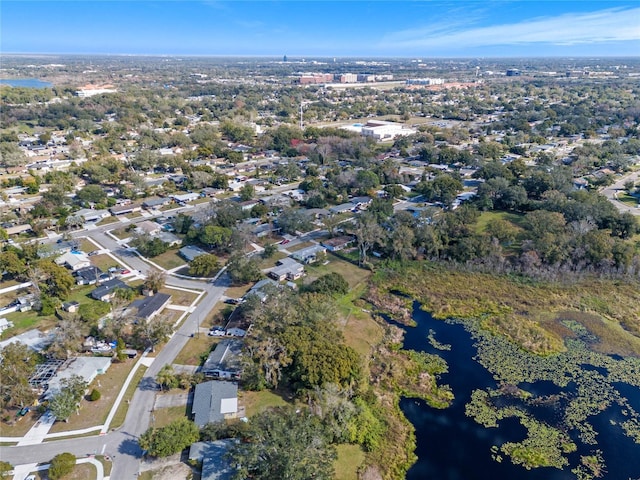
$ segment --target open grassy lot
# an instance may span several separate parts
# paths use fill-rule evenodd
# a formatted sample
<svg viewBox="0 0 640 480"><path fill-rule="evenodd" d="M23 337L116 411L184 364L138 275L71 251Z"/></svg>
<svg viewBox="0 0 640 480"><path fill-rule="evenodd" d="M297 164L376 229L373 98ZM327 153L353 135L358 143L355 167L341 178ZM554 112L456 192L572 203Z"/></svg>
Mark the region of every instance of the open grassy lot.
<svg viewBox="0 0 640 480"><path fill-rule="evenodd" d="M189 339L181 351L176 357L174 361L175 364L188 365L192 365L196 366L201 364L201 360L202 356L210 352L214 344L218 341L218 337L209 336L203 332L198 335L190 338Z"/></svg>
<svg viewBox="0 0 640 480"><path fill-rule="evenodd" d="M356 445L343 444L337 446L338 457L334 463L335 473L334 480L358 480L358 470L365 460L365 455L360 446Z"/></svg>
<svg viewBox="0 0 640 480"><path fill-rule="evenodd" d="M259 392L247 391L243 391L239 393L239 403L245 406L245 413L248 418L269 408L281 406L285 406L289 403L279 394L270 390L264 390Z"/></svg>
<svg viewBox="0 0 640 480"><path fill-rule="evenodd" d="M100 391L101 395L100 399L94 402L83 399L80 404L79 414L71 416L67 422L55 422L50 432L52 433L76 430L103 424L106 419L121 388L126 378L133 367L137 359L127 359L121 363L113 363L104 375L98 375L89 388L89 392L94 388Z"/></svg>
<svg viewBox="0 0 640 480"><path fill-rule="evenodd" d="M95 466L89 463L85 463L81 464L76 464L72 472L60 478L60 480L92 480L97 478L97 472ZM35 477L36 480L48 480L48 470L45 470L37 472L31 472Z"/></svg>
<svg viewBox="0 0 640 480"><path fill-rule="evenodd" d="M20 437L27 433L30 429L37 421L40 416L40 414L34 411L30 411L24 417L16 417L17 410L13 409L9 410L2 409L1 414L3 419L0 423L0 436L13 437ZM5 417L9 418L7 422L3 421Z"/></svg>
<svg viewBox="0 0 640 480"><path fill-rule="evenodd" d="M167 425L173 421L177 420L180 418L185 417L189 418L191 411L191 405L186 405L184 406L179 406L173 407L161 408L154 410L152 418L153 419L152 423L153 427L159 428Z"/></svg>
<svg viewBox="0 0 640 480"><path fill-rule="evenodd" d="M96 224L97 226L101 226L111 224L118 222L119 222L119 219L117 217L113 216L109 216L109 217L104 218L97 222Z"/></svg>
<svg viewBox="0 0 640 480"><path fill-rule="evenodd" d="M168 270L182 266L186 265L187 263L183 258L178 255L178 249L170 249L162 254L155 257L150 258L150 260L162 267Z"/></svg>
<svg viewBox="0 0 640 480"><path fill-rule="evenodd" d="M521 227L524 222L524 215L507 212L494 211L482 212L477 221L476 226L476 233L483 233L486 229L488 223L493 220L500 219L508 221L512 223L516 226Z"/></svg>
<svg viewBox="0 0 640 480"><path fill-rule="evenodd" d="M168 294L172 296L171 304L175 305L186 306L190 306L194 300L198 297L198 294L175 289L167 287L165 287L159 291L162 293Z"/></svg>
<svg viewBox="0 0 640 480"><path fill-rule="evenodd" d="M83 239L80 239L79 247L81 251L88 253L92 251L96 250L100 247L97 247L93 242L86 238L81 238Z"/></svg>
<svg viewBox="0 0 640 480"><path fill-rule="evenodd" d="M310 283L317 278L326 274L335 272L341 274L349 284L350 288L353 289L367 281L372 272L361 268L330 253L326 256L329 263L325 265L319 264L307 265L305 268L308 274L304 283Z"/></svg>
<svg viewBox="0 0 640 480"><path fill-rule="evenodd" d="M106 254L101 254L90 257L92 264L97 267L105 273L110 267L122 268L122 265L118 262L112 257Z"/></svg>
<svg viewBox="0 0 640 480"><path fill-rule="evenodd" d="M111 234L117 238L121 240L131 237L131 236L133 232L131 231L127 231L127 227L125 226L126 227L114 228L116 229L110 231Z"/></svg>

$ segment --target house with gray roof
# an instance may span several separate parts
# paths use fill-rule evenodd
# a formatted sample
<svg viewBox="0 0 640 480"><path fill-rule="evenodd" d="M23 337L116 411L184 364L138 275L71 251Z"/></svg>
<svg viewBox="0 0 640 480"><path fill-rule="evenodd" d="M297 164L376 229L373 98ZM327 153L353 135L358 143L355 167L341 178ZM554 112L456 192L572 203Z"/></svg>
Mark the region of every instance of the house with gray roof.
<svg viewBox="0 0 640 480"><path fill-rule="evenodd" d="M136 300L131 303L128 308L135 312L133 315L136 321L142 320L149 321L164 310L164 309L169 303L171 299L171 295L162 293L156 293L142 299Z"/></svg>
<svg viewBox="0 0 640 480"><path fill-rule="evenodd" d="M199 256L207 254L207 252L196 246L192 245L188 245L179 249L178 253L186 260L190 262Z"/></svg>
<svg viewBox="0 0 640 480"><path fill-rule="evenodd" d="M236 383L223 381L210 381L196 385L194 395L192 410L195 422L199 427L203 427L207 424L221 421L225 419L235 418L238 411L238 388Z"/></svg>
<svg viewBox="0 0 640 480"><path fill-rule="evenodd" d="M53 398L62 388L62 379L69 379L73 376L80 376L88 385L92 382L98 374L103 374L107 371L111 364L111 357L77 357L66 361L53 377L49 380L45 397L47 399Z"/></svg>
<svg viewBox="0 0 640 480"><path fill-rule="evenodd" d="M201 369L201 371L207 378L232 379L238 379L242 371L241 355L242 347L242 342L238 340L225 339L218 343L215 348L210 354Z"/></svg>
<svg viewBox="0 0 640 480"><path fill-rule="evenodd" d="M227 438L226 440L219 440L211 442L197 442L191 445L189 452L189 460L191 460L202 463L202 471L200 477L201 480L231 480L235 472L226 455L229 450L235 441Z"/></svg>
<svg viewBox="0 0 640 480"><path fill-rule="evenodd" d="M95 300L108 301L113 297L115 290L122 288L129 288L125 283L118 279L112 279L105 282L90 293L91 297L95 299Z"/></svg>
<svg viewBox="0 0 640 480"><path fill-rule="evenodd" d="M310 264L316 262L321 257L326 256L326 248L321 245L313 245L297 251L291 254L292 258L304 264Z"/></svg>

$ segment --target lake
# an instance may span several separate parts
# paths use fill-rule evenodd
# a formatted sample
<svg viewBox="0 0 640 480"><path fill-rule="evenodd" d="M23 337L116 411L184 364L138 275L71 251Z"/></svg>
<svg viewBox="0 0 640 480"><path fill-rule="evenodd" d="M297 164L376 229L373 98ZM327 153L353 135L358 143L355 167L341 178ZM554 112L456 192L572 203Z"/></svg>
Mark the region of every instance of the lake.
<svg viewBox="0 0 640 480"><path fill-rule="evenodd" d="M0 85L8 85L14 87L37 88L48 88L52 86L52 83L33 78L25 78L21 79L0 79Z"/></svg>
<svg viewBox="0 0 640 480"><path fill-rule="evenodd" d="M449 384L456 398L448 409L436 409L419 400L405 398L401 400L401 409L416 429L417 451L418 460L405 477L409 480L478 480L493 479L550 480L573 480L578 477L570 470L580 465L580 455L592 455L595 449L600 450L606 467L604 478L615 480L640 479L640 446L624 434L620 425L626 418L622 407L614 403L598 414L587 418L597 434L597 445L585 445L576 432L569 429L570 438L577 444L578 450L565 456L570 464L562 469L547 467L528 470L512 463L509 457L502 455L501 463L492 458L492 447L508 442L519 442L525 438L527 431L517 418L511 417L498 421L498 428L486 428L465 414L465 405L470 401L472 390L497 389L499 386L491 373L477 361L478 351L472 334L461 324L435 320L415 303L413 317L418 325L405 328L404 348L438 355L445 359L449 367L449 372L441 376L438 384ZM537 396L560 395L565 400L549 404L532 406L517 399L507 398L508 403L517 404L538 420L557 426L563 419L564 408L575 398L576 385L571 381L565 388L548 381L520 383L519 387ZM628 405L640 413L640 389L621 382L614 387L628 400ZM431 332L439 344L452 345L450 350L437 349L426 339Z"/></svg>

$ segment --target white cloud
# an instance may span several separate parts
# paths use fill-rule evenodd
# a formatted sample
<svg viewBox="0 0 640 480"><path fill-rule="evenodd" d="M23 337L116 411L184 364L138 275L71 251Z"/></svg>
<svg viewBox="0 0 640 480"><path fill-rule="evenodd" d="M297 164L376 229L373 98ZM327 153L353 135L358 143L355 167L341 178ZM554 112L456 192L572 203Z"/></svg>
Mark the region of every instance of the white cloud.
<svg viewBox="0 0 640 480"><path fill-rule="evenodd" d="M464 48L506 45L541 44L554 45L569 45L640 40L640 8L631 8L625 9L615 8L586 13L569 13L554 17L540 17L516 23L476 27L472 27L469 22L460 21L430 25L424 28L397 32L384 37L381 42L381 46L395 48Z"/></svg>

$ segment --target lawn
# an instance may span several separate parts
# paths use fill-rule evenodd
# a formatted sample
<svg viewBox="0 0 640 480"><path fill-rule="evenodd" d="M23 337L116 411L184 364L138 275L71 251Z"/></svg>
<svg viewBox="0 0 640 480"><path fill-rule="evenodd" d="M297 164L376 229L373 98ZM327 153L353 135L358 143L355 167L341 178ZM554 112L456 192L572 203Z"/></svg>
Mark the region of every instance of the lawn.
<svg viewBox="0 0 640 480"><path fill-rule="evenodd" d="M150 258L150 260L162 267L168 270L186 265L187 264L185 260L177 254L178 249L170 249L160 255Z"/></svg>
<svg viewBox="0 0 640 480"><path fill-rule="evenodd" d="M109 216L109 217L104 218L97 222L96 224L97 226L101 226L110 224L114 223L119 222L119 219L117 217L113 216Z"/></svg>
<svg viewBox="0 0 640 480"><path fill-rule="evenodd" d="M127 231L126 228L128 227L122 227L124 228L120 228L109 231L112 235L121 240L131 237L131 236L133 232L131 231Z"/></svg>
<svg viewBox="0 0 640 480"><path fill-rule="evenodd" d="M244 405L246 417L249 417L273 407L285 406L289 404L282 396L275 392L268 390L264 390L259 392L247 391L243 391L239 393L239 404Z"/></svg>
<svg viewBox="0 0 640 480"><path fill-rule="evenodd" d="M143 216L144 215L140 212L134 212L127 214L125 217L129 219L130 220L139 218Z"/></svg>
<svg viewBox="0 0 640 480"><path fill-rule="evenodd" d="M161 293L172 295L171 304L176 305L185 306L190 306L198 297L197 293L188 292L181 290L174 289L169 287L165 287L160 290L160 294Z"/></svg>
<svg viewBox="0 0 640 480"><path fill-rule="evenodd" d="M2 416L9 415L11 424L2 421L0 424L0 436L13 437L20 437L27 433L36 422L40 416L40 414L32 410L23 417L16 417L17 410L12 409L10 410L1 410Z"/></svg>
<svg viewBox="0 0 640 480"><path fill-rule="evenodd" d="M183 365L192 365L196 366L201 364L201 357L210 352L214 343L216 343L217 337L211 337L204 333L199 333L198 335L190 338L175 359L173 363Z"/></svg>
<svg viewBox="0 0 640 480"><path fill-rule="evenodd" d="M229 287L224 294L228 297L233 298L239 298L241 297L248 292L253 285L253 283L251 283L246 285Z"/></svg>
<svg viewBox="0 0 640 480"><path fill-rule="evenodd" d="M81 238L80 241L79 247L81 251L89 253L90 252L99 249L99 247L94 243L90 240L86 238Z"/></svg>
<svg viewBox="0 0 640 480"><path fill-rule="evenodd" d="M361 268L330 253L326 256L329 263L325 265L319 264L315 264L304 266L308 274L304 283L310 283L321 276L334 272L342 275L349 284L350 288L353 289L368 279L372 272Z"/></svg>
<svg viewBox="0 0 640 480"><path fill-rule="evenodd" d="M72 415L67 422L56 422L51 429L51 433L68 431L90 427L103 424L107 417L120 390L137 359L127 359L121 363L113 363L105 374L97 376L89 388L89 392L95 387L101 394L101 398L94 402L89 401L85 399L81 401L79 415Z"/></svg>
<svg viewBox="0 0 640 480"><path fill-rule="evenodd" d="M191 410L191 405L186 405L184 406L161 408L154 410L151 419L152 419L151 426L158 428L163 427L174 421L184 417L190 418Z"/></svg>
<svg viewBox="0 0 640 480"><path fill-rule="evenodd" d="M259 254L254 257L258 260L258 264L260 269L271 268L275 266L277 261L287 257L287 254L283 253L284 252L276 251L272 256L268 258L264 258Z"/></svg>
<svg viewBox="0 0 640 480"><path fill-rule="evenodd" d="M24 332L37 327L43 332L55 326L58 320L55 315L45 316L39 315L37 311L32 310L24 312L16 312L5 315L6 319L14 323L14 327L5 330L2 334L2 338L7 338ZM87 295L96 287L92 286L82 286L74 289L69 297L66 301L76 301L81 304L96 302Z"/></svg>
<svg viewBox="0 0 640 480"><path fill-rule="evenodd" d="M524 215L507 212L499 211L489 211L487 212L482 212L477 221L475 229L477 233L483 233L486 229L487 225L491 220L500 219L509 221L518 227L522 227L524 220Z"/></svg>
<svg viewBox="0 0 640 480"><path fill-rule="evenodd" d="M90 257L90 259L93 265L99 268L105 273L110 267L122 268L122 265L109 255L105 254L101 254Z"/></svg>
<svg viewBox="0 0 640 480"><path fill-rule="evenodd" d="M365 455L361 448L357 445L343 444L337 446L338 457L334 463L335 473L334 480L358 480L358 470L365 460Z"/></svg>
<svg viewBox="0 0 640 480"><path fill-rule="evenodd" d="M618 200L623 203L629 206L634 207L640 205L640 197L638 197L632 196L627 193L620 193L617 197Z"/></svg>
<svg viewBox="0 0 640 480"><path fill-rule="evenodd" d="M137 370L125 393L121 402L114 416L109 428L114 429L120 427L123 423L126 417L130 400L132 399L136 389L142 378L147 368L142 364Z"/></svg>
<svg viewBox="0 0 640 480"><path fill-rule="evenodd" d="M301 242L301 243L294 246L289 247L285 245L286 249L291 252L295 252L314 245L318 245L316 243L309 241L305 242Z"/></svg>

